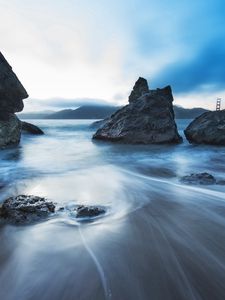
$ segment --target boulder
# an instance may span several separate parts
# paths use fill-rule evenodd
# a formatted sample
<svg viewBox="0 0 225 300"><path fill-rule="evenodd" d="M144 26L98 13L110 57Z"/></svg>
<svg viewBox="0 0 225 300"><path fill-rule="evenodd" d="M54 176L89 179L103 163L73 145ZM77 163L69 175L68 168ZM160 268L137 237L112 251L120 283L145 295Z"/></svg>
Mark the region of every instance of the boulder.
<svg viewBox="0 0 225 300"><path fill-rule="evenodd" d="M138 77L140 78L136 81L132 91L128 99L129 103L131 103L143 95L149 92L149 88L148 85L147 80L141 77Z"/></svg>
<svg viewBox="0 0 225 300"><path fill-rule="evenodd" d="M182 141L182 139L178 133L176 124L174 118L173 103L173 97L171 87L168 86L162 89L149 90L148 93L144 93L141 97L131 100L129 104L115 112L96 132L93 137L94 139L133 144L149 144L172 143L178 143Z"/></svg>
<svg viewBox="0 0 225 300"><path fill-rule="evenodd" d="M30 134L37 135L43 135L44 133L40 128L35 125L32 124L24 121L21 121L22 131L26 132Z"/></svg>
<svg viewBox="0 0 225 300"><path fill-rule="evenodd" d="M10 145L16 145L19 143L21 134L21 123L19 119L17 118L15 114L8 114L6 118L5 116L3 121L0 118L0 148L3 148Z"/></svg>
<svg viewBox="0 0 225 300"><path fill-rule="evenodd" d="M216 180L214 176L206 172L202 173L193 173L190 175L184 176L181 178L181 182L188 184L201 185L211 185L216 183Z"/></svg>
<svg viewBox="0 0 225 300"><path fill-rule="evenodd" d="M42 219L48 217L49 214L55 212L55 205L51 202L48 201L44 198L36 196L26 195L20 195L15 197L11 197L5 200L0 208L0 217L5 221L9 223L18 224L23 224L40 221Z"/></svg>
<svg viewBox="0 0 225 300"><path fill-rule="evenodd" d="M96 217L98 216L106 213L106 211L103 207L93 206L87 206L81 205L76 208L76 217L79 218L91 218Z"/></svg>
<svg viewBox="0 0 225 300"><path fill-rule="evenodd" d="M190 143L202 144L221 145L225 145L225 110L220 110L222 111L212 111L204 113L192 121L184 131L185 135L187 139Z"/></svg>
<svg viewBox="0 0 225 300"><path fill-rule="evenodd" d="M13 71L11 66L9 64L4 57L0 51L0 111L2 112L13 113L18 112L23 110L23 102L22 100L28 97L28 95L26 91L17 77Z"/></svg>

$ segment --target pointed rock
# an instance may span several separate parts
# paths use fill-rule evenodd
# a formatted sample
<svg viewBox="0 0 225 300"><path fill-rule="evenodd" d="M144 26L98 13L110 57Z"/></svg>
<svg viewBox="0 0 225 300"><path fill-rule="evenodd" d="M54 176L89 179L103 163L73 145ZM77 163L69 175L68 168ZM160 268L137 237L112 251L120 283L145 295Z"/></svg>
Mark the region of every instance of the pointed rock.
<svg viewBox="0 0 225 300"><path fill-rule="evenodd" d="M162 89L150 90L134 101L132 101L126 106L120 109L109 118L96 132L93 137L95 139L117 142L135 144L148 144L171 143L178 143L182 141L182 139L178 133L176 124L174 118L173 103L173 97L171 87L168 86Z"/></svg>
<svg viewBox="0 0 225 300"><path fill-rule="evenodd" d="M9 64L4 57L0 51L0 112L11 113L22 111L23 107L23 102L22 100L28 97L28 95L26 91L17 77L13 71L11 66Z"/></svg>
<svg viewBox="0 0 225 300"><path fill-rule="evenodd" d="M147 80L141 77L139 77L139 78L136 82L131 93L129 97L129 103L131 103L133 102L143 95L149 92L149 90Z"/></svg>

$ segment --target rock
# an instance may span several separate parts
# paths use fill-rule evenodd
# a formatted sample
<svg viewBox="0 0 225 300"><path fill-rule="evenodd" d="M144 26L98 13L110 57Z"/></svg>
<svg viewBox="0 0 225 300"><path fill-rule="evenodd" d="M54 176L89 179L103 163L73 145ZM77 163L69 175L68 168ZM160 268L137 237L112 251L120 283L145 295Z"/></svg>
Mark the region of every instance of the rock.
<svg viewBox="0 0 225 300"><path fill-rule="evenodd" d="M21 134L21 124L18 118L14 114L10 114L9 113L8 118L4 118L4 120L0 120L0 148L3 148L10 145L16 145L19 143Z"/></svg>
<svg viewBox="0 0 225 300"><path fill-rule="evenodd" d="M110 118L109 117L107 118L93 122L94 123L90 124L90 128L96 129L99 128L103 127Z"/></svg>
<svg viewBox="0 0 225 300"><path fill-rule="evenodd" d="M28 94L15 74L12 70L12 68L9 64L4 57L0 51L0 111L2 112L6 112L11 113L18 112L23 110L23 102L22 100L28 97Z"/></svg>
<svg viewBox="0 0 225 300"><path fill-rule="evenodd" d="M185 135L187 139L190 143L202 144L221 145L225 145L225 110L221 110L223 111L212 111L204 113L192 121L184 131Z"/></svg>
<svg viewBox="0 0 225 300"><path fill-rule="evenodd" d="M21 121L22 129L22 131L24 131L31 134L36 135L43 135L44 133L40 128L35 125L32 124L27 122Z"/></svg>
<svg viewBox="0 0 225 300"><path fill-rule="evenodd" d="M199 185L197 184L204 185L208 185L215 184L216 182L216 180L214 176L206 172L204 173L193 173L190 175L185 176L181 178L181 182L188 184L192 184Z"/></svg>
<svg viewBox="0 0 225 300"><path fill-rule="evenodd" d="M182 139L178 133L176 124L174 119L173 102L171 87L168 86L162 89L151 90L135 100L130 101L128 105L120 109L111 116L96 132L92 138L95 139L134 144L149 144L172 143L178 143L182 141Z"/></svg>
<svg viewBox="0 0 225 300"><path fill-rule="evenodd" d="M55 213L55 205L51 202L48 201L44 198L36 196L20 195L18 196L9 198L4 201L0 209L0 217L7 222L15 224L24 224L32 222L40 221L42 219L47 217L51 213Z"/></svg>
<svg viewBox="0 0 225 300"><path fill-rule="evenodd" d="M131 103L135 101L143 95L149 92L149 90L147 80L141 77L139 77L139 78L136 82L130 95L128 101L129 99L129 103Z"/></svg>
<svg viewBox="0 0 225 300"><path fill-rule="evenodd" d="M87 218L87 217L91 218L96 217L98 216L106 213L106 210L104 208L95 206L88 206L80 205L76 210L77 214L76 215L77 218Z"/></svg>

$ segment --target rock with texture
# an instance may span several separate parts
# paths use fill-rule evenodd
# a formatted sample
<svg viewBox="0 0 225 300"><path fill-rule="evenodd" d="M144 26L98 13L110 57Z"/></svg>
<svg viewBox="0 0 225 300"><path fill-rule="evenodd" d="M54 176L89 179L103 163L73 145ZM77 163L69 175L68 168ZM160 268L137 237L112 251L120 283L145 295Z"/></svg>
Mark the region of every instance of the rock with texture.
<svg viewBox="0 0 225 300"><path fill-rule="evenodd" d="M17 77L13 71L11 66L9 64L4 57L0 51L0 112L6 112L11 113L18 112L23 110L23 102L22 100L28 97L28 95L26 91Z"/></svg>
<svg viewBox="0 0 225 300"><path fill-rule="evenodd" d="M12 145L16 145L19 143L21 134L21 123L19 119L13 114L8 114L2 121L0 118L0 148L4 148L4 147Z"/></svg>
<svg viewBox="0 0 225 300"><path fill-rule="evenodd" d="M202 144L221 145L225 145L225 110L221 110L223 111L212 111L204 113L192 121L185 130L184 132L187 139L190 143Z"/></svg>
<svg viewBox="0 0 225 300"><path fill-rule="evenodd" d="M40 128L35 125L32 124L27 122L21 121L22 131L26 132L30 134L37 135L43 135L44 133Z"/></svg>
<svg viewBox="0 0 225 300"><path fill-rule="evenodd" d="M48 217L50 213L54 213L55 209L55 205L51 202L48 201L44 198L36 196L24 195L20 195L18 196L9 198L4 201L0 209L0 217L9 223L18 224L23 224L40 221L42 219Z"/></svg>
<svg viewBox="0 0 225 300"><path fill-rule="evenodd" d="M188 184L192 184L199 185L197 184L204 185L208 185L215 184L216 182L216 180L214 176L206 172L202 173L193 173L190 175L184 176L181 178L181 182Z"/></svg>
<svg viewBox="0 0 225 300"><path fill-rule="evenodd" d="M141 77L139 77L139 78L136 82L130 95L128 99L129 101L129 103L131 103L135 101L139 98L145 94L149 92L149 88L148 85L147 80Z"/></svg>
<svg viewBox="0 0 225 300"><path fill-rule="evenodd" d="M178 143L182 141L182 139L178 133L176 124L174 118L173 103L173 97L171 87L168 86L162 89L151 90L135 100L134 99L126 106L120 109L111 116L96 132L92 138L96 139L117 142L135 144L149 144L172 143Z"/></svg>
<svg viewBox="0 0 225 300"><path fill-rule="evenodd" d="M88 206L80 205L76 210L76 217L79 218L91 218L96 217L98 216L106 213L106 211L103 207L93 206Z"/></svg>

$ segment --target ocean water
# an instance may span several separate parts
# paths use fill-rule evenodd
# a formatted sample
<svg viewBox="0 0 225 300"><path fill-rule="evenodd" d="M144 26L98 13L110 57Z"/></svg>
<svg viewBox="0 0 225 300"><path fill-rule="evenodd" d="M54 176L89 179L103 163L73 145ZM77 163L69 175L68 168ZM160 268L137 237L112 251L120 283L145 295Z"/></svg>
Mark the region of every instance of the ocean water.
<svg viewBox="0 0 225 300"><path fill-rule="evenodd" d="M44 130L46 134L42 136L23 135L20 146L16 148L0 151L0 202L12 195L29 194L44 196L56 203L57 207L64 206L71 209L75 204L104 205L108 210L106 215L90 223L78 223L68 208L41 223L25 226L1 225L0 230L0 300L99 300L104 299L127 300L168 300L199 299L210 300L225 299L225 186L191 186L180 183L180 177L195 172L208 172L220 179L225 179L225 147L190 145L186 140L180 145L123 145L91 140L95 130L89 127L93 120L29 120ZM178 120L177 124L181 135L190 120Z"/></svg>

